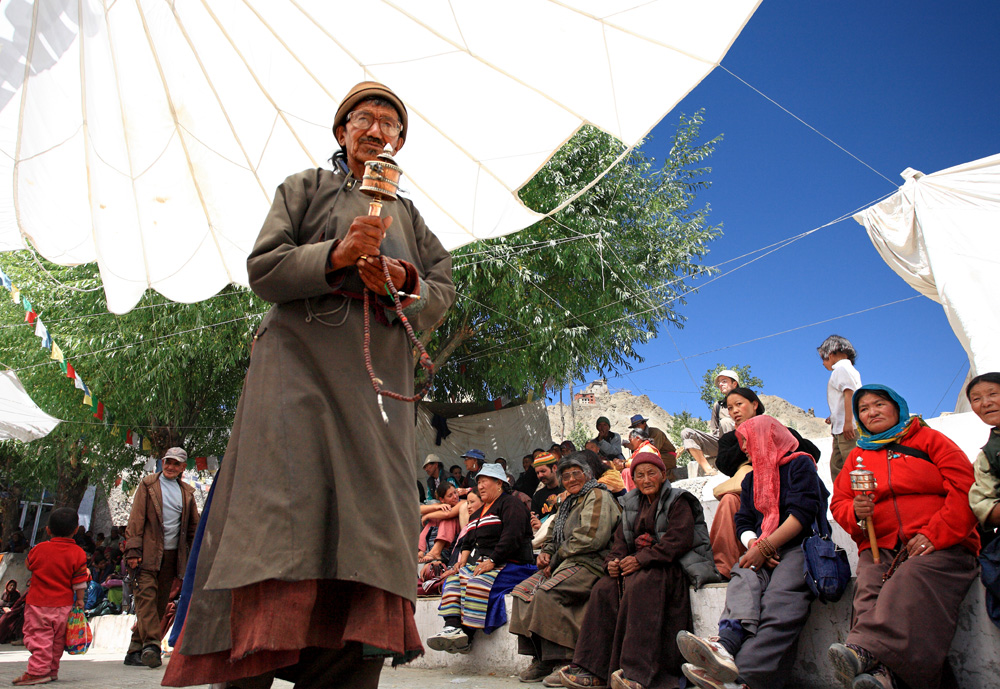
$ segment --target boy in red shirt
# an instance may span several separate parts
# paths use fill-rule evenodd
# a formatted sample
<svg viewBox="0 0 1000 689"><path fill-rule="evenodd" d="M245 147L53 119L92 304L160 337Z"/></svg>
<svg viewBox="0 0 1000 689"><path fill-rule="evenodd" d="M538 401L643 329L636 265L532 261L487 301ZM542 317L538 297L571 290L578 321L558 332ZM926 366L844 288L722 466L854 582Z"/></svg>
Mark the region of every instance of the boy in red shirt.
<svg viewBox="0 0 1000 689"><path fill-rule="evenodd" d="M12 682L17 686L43 684L57 679L60 660L65 644L67 621L75 598L77 606L82 609L89 575L86 554L71 538L78 526L77 513L70 508L60 508L53 511L46 529L51 539L32 548L27 559L27 567L32 573L26 600L23 628L24 644L31 653L27 672Z"/></svg>

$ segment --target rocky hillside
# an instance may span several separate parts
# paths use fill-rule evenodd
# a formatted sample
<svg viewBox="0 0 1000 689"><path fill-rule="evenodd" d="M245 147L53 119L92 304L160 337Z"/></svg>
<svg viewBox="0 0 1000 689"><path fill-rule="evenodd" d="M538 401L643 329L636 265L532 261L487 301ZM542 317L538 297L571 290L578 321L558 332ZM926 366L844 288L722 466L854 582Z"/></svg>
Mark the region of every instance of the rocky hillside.
<svg viewBox="0 0 1000 689"><path fill-rule="evenodd" d="M830 426L825 423L825 417L819 418L777 396L759 394L759 396L765 407L767 414L775 417L787 426L796 430L804 437L809 438L830 437Z"/></svg>
<svg viewBox="0 0 1000 689"><path fill-rule="evenodd" d="M672 416L645 395L636 396L626 391L609 393L599 386L590 386L586 390L594 395L595 404L577 401L571 409L569 404L556 403L547 407L553 440L559 441L570 436L574 428L573 417L577 423L582 423L590 434L596 435L596 419L601 416L607 416L611 423L612 430L626 436L631 415L640 414L649 419L649 424L667 431L672 423ZM777 396L760 395L767 413L808 438L826 437L830 435L829 426L821 419ZM703 418L707 420L708 412L706 408Z"/></svg>

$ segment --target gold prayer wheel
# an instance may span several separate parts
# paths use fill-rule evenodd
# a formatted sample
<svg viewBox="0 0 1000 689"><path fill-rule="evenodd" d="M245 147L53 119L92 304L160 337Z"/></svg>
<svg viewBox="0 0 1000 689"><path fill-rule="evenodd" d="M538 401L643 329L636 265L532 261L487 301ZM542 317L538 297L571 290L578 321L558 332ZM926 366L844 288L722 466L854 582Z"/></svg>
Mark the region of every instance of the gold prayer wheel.
<svg viewBox="0 0 1000 689"><path fill-rule="evenodd" d="M395 200L402 174L402 170L393 158L393 149L390 144L386 144L384 151L374 160L367 161L360 191L373 198L369 208L369 216L380 216L383 199Z"/></svg>

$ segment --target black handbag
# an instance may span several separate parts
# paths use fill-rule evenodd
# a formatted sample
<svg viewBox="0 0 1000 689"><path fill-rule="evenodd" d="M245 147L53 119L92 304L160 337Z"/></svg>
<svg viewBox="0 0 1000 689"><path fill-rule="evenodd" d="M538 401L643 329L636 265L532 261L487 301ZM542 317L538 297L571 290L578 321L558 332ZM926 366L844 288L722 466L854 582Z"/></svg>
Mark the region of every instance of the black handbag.
<svg viewBox="0 0 1000 689"><path fill-rule="evenodd" d="M832 541L832 530L826 515L826 506L823 505L813 525L813 534L802 542L801 547L804 557L804 575L806 583L812 594L825 604L838 601L843 595L851 576L850 566L846 552ZM825 491L817 474L821 497Z"/></svg>

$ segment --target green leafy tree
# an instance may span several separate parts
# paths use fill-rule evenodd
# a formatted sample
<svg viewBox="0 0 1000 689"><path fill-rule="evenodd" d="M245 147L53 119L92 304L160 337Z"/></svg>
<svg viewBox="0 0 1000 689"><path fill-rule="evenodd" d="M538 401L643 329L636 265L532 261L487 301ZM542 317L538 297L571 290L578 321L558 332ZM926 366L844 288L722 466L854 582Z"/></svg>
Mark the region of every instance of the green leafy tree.
<svg viewBox="0 0 1000 689"><path fill-rule="evenodd" d="M707 421L693 415L689 411L685 410L681 412L672 415L671 424L667 431L667 433L675 447L678 448L678 465L682 465L690 459L690 454L683 450L683 442L681 436L683 429L688 428L708 432L709 428Z"/></svg>
<svg viewBox="0 0 1000 689"><path fill-rule="evenodd" d="M587 442L593 438L594 436L585 425L583 422L578 422L570 435L568 439L573 442L575 447L579 450L583 450Z"/></svg>
<svg viewBox="0 0 1000 689"><path fill-rule="evenodd" d="M762 380L752 375L750 366L731 366L720 363L714 367L707 370L703 376L703 384L700 389L700 397L710 409L716 400L721 399L721 395L715 384L715 379L722 370L729 369L735 371L739 376L740 386L748 387L758 392L764 385Z"/></svg>
<svg viewBox="0 0 1000 689"><path fill-rule="evenodd" d="M91 408L82 404L83 395L65 375L27 323L23 306L12 302L7 291L0 292L0 361L16 370L27 391L46 412L64 421L47 437L22 446L20 453L29 458L10 477L23 491L55 490L57 504L76 505L88 483L101 483L108 489L122 471L140 464L149 456L158 458L171 446L183 446L190 456L223 455L249 358L250 341L266 305L246 290L229 286L210 300L191 305L174 303L149 291L133 311L121 316L108 312L96 266L59 267L46 263L42 271L28 252L3 255L0 264L32 304L54 340L89 388L94 398L105 404L105 420L96 419ZM127 448L120 435L129 428L150 439L150 450Z"/></svg>
<svg viewBox="0 0 1000 689"><path fill-rule="evenodd" d="M696 207L696 193L709 186L709 168L702 165L722 137L700 142L701 113L680 118L669 157L658 162L637 148L626 155L606 176L562 210L519 233L471 244L454 252L454 275L459 297L443 323L423 336L438 367L434 401L520 397L530 390L540 391L546 383L556 389L592 369L605 373L631 370L633 362L642 361L635 347L656 337L662 327L681 327L686 280L707 271L699 262L721 230L707 223L708 206ZM582 128L519 193L527 206L546 213L586 185L624 153L620 142L596 128Z"/></svg>

